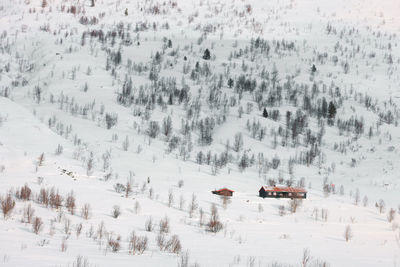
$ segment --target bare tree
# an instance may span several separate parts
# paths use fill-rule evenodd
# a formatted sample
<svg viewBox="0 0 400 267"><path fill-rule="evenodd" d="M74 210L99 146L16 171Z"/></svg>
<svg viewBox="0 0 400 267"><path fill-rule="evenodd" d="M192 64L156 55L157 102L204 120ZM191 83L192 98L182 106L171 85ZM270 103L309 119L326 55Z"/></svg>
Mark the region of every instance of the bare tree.
<svg viewBox="0 0 400 267"><path fill-rule="evenodd" d="M168 207L171 207L173 205L174 201L174 195L172 189L170 189L168 195Z"/></svg>
<svg viewBox="0 0 400 267"><path fill-rule="evenodd" d="M143 254L143 252L147 249L148 243L148 238L145 236L140 237L138 236L133 232L132 232L129 238L129 254L135 255L136 254Z"/></svg>
<svg viewBox="0 0 400 267"><path fill-rule="evenodd" d="M347 225L345 229L344 235L346 242L350 241L352 239L353 235L352 230L350 226L351 225Z"/></svg>
<svg viewBox="0 0 400 267"><path fill-rule="evenodd" d="M72 215L76 214L75 213L76 206L74 193L72 190L67 196L65 205L68 210L71 214Z"/></svg>
<svg viewBox="0 0 400 267"><path fill-rule="evenodd" d="M91 208L89 203L88 203L84 204L84 205L81 210L81 214L82 218L85 218L83 219L88 220L90 218L91 214Z"/></svg>
<svg viewBox="0 0 400 267"><path fill-rule="evenodd" d="M119 206L118 205L114 205L116 206L113 206L112 212L112 216L113 218L117 218L121 215L121 211Z"/></svg>
<svg viewBox="0 0 400 267"><path fill-rule="evenodd" d="M133 191L132 188L132 180L129 179L126 184L125 195L126 198L128 198L132 192Z"/></svg>
<svg viewBox="0 0 400 267"><path fill-rule="evenodd" d="M303 256L301 266L303 267L307 267L311 260L311 257L309 249L304 249L303 252Z"/></svg>
<svg viewBox="0 0 400 267"><path fill-rule="evenodd" d="M295 198L291 200L290 203L290 208L292 213L296 213L296 212L298 208L301 204L301 200L296 198Z"/></svg>
<svg viewBox="0 0 400 267"><path fill-rule="evenodd" d="M388 222L392 222L395 218L396 212L392 207L389 211L387 216Z"/></svg>
<svg viewBox="0 0 400 267"><path fill-rule="evenodd" d="M149 232L152 232L154 227L153 220L152 222L152 217L150 217L146 220L145 225L145 230Z"/></svg>
<svg viewBox="0 0 400 267"><path fill-rule="evenodd" d="M135 201L134 210L135 214L138 214L140 211L140 204L137 200Z"/></svg>
<svg viewBox="0 0 400 267"><path fill-rule="evenodd" d="M213 203L211 207L211 216L209 221L207 225L208 231L215 233L219 232L223 227L222 223L219 221L219 217L217 208L215 204Z"/></svg>
<svg viewBox="0 0 400 267"><path fill-rule="evenodd" d="M41 218L39 217L35 217L32 224L32 229L35 234L39 234L41 231L43 226L43 222Z"/></svg>
<svg viewBox="0 0 400 267"><path fill-rule="evenodd" d="M197 209L198 207L197 198L195 194L193 192L191 201L189 205L189 214L190 218L192 218L194 213Z"/></svg>
<svg viewBox="0 0 400 267"><path fill-rule="evenodd" d="M28 206L24 207L23 214L23 216L22 221L27 223L31 223L35 212L34 208L30 205L32 204L28 204Z"/></svg>
<svg viewBox="0 0 400 267"><path fill-rule="evenodd" d="M170 226L169 219L166 215L164 218L165 219L160 220L159 225L159 230L160 234L166 233L165 234L169 233L170 229Z"/></svg>
<svg viewBox="0 0 400 267"><path fill-rule="evenodd" d="M184 197L182 194L180 197L179 205L179 209L182 210L183 210L184 205L185 201Z"/></svg>
<svg viewBox="0 0 400 267"><path fill-rule="evenodd" d="M357 187L356 192L354 197L354 201L355 205L358 205L360 201L361 196L360 198L360 192L358 188Z"/></svg>
<svg viewBox="0 0 400 267"><path fill-rule="evenodd" d="M5 197L0 197L0 204L3 214L4 219L5 219L10 216L11 213L15 206L15 202L12 198L11 193L10 191Z"/></svg>
<svg viewBox="0 0 400 267"><path fill-rule="evenodd" d="M368 204L368 197L365 195L363 199L363 205L365 208Z"/></svg>
<svg viewBox="0 0 400 267"><path fill-rule="evenodd" d="M385 201L384 203L383 199L380 199L376 205L380 213L383 213L385 209Z"/></svg>
<svg viewBox="0 0 400 267"><path fill-rule="evenodd" d="M279 214L280 216L284 216L286 214L285 207L284 205L279 205Z"/></svg>

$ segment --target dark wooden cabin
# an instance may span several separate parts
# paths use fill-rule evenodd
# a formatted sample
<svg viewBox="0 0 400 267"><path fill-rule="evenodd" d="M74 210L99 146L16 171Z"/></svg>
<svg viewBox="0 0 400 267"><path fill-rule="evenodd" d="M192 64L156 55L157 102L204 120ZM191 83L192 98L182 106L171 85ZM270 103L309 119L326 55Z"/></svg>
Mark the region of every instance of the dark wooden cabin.
<svg viewBox="0 0 400 267"><path fill-rule="evenodd" d="M212 191L213 194L221 195L222 196L233 196L233 193L234 191L227 188L223 188L221 189Z"/></svg>
<svg viewBox="0 0 400 267"><path fill-rule="evenodd" d="M263 186L259 191L259 196L265 198L300 198L305 199L307 195L307 191L303 188L287 187L267 186Z"/></svg>

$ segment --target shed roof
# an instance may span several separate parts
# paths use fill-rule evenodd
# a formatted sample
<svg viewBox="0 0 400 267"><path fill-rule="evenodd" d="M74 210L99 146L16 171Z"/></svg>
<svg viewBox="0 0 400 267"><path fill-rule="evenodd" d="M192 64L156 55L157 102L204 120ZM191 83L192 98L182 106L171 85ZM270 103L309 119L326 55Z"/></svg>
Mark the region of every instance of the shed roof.
<svg viewBox="0 0 400 267"><path fill-rule="evenodd" d="M221 188L223 189L215 190L215 192L227 191L234 192L234 191L227 188Z"/></svg>
<svg viewBox="0 0 400 267"><path fill-rule="evenodd" d="M263 189L267 192L283 192L300 193L304 193L308 192L303 188L295 187L284 187L264 186L259 190Z"/></svg>

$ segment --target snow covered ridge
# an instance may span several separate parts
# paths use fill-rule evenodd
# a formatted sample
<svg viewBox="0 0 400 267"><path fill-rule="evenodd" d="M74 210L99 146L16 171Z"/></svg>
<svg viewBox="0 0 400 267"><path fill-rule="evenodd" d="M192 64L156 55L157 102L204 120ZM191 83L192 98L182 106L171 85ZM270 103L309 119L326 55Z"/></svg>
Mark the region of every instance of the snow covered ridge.
<svg viewBox="0 0 400 267"><path fill-rule="evenodd" d="M360 0L316 1L53 1L5 1L0 4L0 263L6 266L354 266L397 266L400 260L399 153L400 90L399 3L395 1ZM267 190L277 184L307 192L306 199L260 198L259 191L263 185Z"/></svg>

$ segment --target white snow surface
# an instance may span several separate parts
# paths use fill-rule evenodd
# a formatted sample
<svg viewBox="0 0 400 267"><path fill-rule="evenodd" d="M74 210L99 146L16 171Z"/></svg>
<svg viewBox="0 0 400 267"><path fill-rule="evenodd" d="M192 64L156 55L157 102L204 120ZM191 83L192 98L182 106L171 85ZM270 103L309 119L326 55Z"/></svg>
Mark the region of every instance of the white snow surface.
<svg viewBox="0 0 400 267"><path fill-rule="evenodd" d="M396 0L277 0L269 1L243 0L175 0L97 0L92 8L90 0L47 0L44 8L42 0L0 0L0 196L4 199L9 191L16 205L7 217L0 212L0 266L302 266L373 267L400 266L400 130L398 126L400 97L400 2ZM147 135L146 105L121 106L117 101L126 77L131 77L136 96L142 86L150 86L149 69L139 72L128 68L129 61L149 67L157 52L163 53L159 77L175 77L178 90L188 85L192 105L197 97L202 104L199 117L218 116L223 111L208 104L209 90L224 74L220 98L238 98L238 94L227 86L227 77L237 78L243 71L242 64L248 64L247 77L254 77L259 85L263 79L258 75L264 65L270 73L276 67L283 87L289 76L295 83L308 85L308 93L315 83L326 98L338 87L344 97L336 116L342 118L363 117L365 131L359 136L351 133L340 133L337 127L326 124L321 147L323 155L308 165L295 164L292 175L288 170L288 161L309 147L279 144L274 148L272 130L285 125L286 110L295 114L298 107L284 102L280 107L267 107L268 111L278 109L281 115L278 121L264 118L251 93L245 92L239 104L245 109L242 117L238 118L238 105L229 106L225 122L214 127L211 146L200 146L196 130L192 134L192 150L188 159L183 159L180 147L169 153L165 135L160 134L154 139ZM220 153L226 150L226 139L232 144L238 132L243 134L244 148L249 155L262 153L271 161L275 156L281 159L280 167L260 173L256 164L242 171L235 162L244 154L230 149L233 159L215 174L211 165L196 163L197 151ZM308 195L295 212L290 212L290 199L264 199L258 197L258 190L277 177L294 180L296 184L304 177ZM231 53L244 50L257 36L268 41L292 41L298 50L271 51L270 57L255 56L230 57ZM162 123L165 117L171 116L174 135L181 136L181 120L187 118L187 105L175 103L163 109L158 104L150 111L150 120ZM72 190L76 199L76 212L72 215L66 207L50 208L37 201L40 189L53 187L65 198ZM170 229L165 238L178 235L183 251L176 253L160 250L157 244L159 221L169 217ZM128 238L133 231L148 238L148 249L142 254L130 255ZM200 223L200 208L204 211L204 225L210 220L212 203L216 205L223 228L216 234ZM42 230L35 235L31 224L23 220L24 209L30 204L43 222ZM194 81L189 77L197 61L209 64L216 82L210 77ZM257 119L268 129L262 142L252 137L245 125ZM91 31L100 29L105 33L113 30L117 36L113 45L110 37L106 44L89 37ZM122 61L119 66L106 70L107 51L121 51ZM234 190L234 194L226 204L210 191L225 187ZM14 193L25 184L32 190L32 198L26 202L17 198ZM113 188L118 183L126 185L130 180L133 190L127 197ZM108 130L104 118L106 113L119 115L117 124ZM119 28L130 34L131 45L122 44L117 32ZM107 239L119 237L121 248L116 252L111 251ZM390 123L381 119L378 113L393 110L394 120ZM369 95L376 108L367 109L358 99ZM91 206L91 217L87 220L81 216L81 208L87 203ZM324 180L335 185L336 193L323 193ZM191 217L188 211L192 196L196 197L198 207ZM319 133L317 117L309 117L309 128ZM97 17L98 23L85 25L80 22L82 17ZM103 167L103 158L107 151L111 154L110 166ZM150 217L155 225L153 232L146 231L145 224ZM344 236L347 225L351 227L352 237L347 243ZM121 214L117 219L111 215L114 206L120 206ZM211 51L211 61L201 59L206 47ZM103 222L106 235L99 239L98 228ZM305 249L311 254L310 262L302 263ZM93 170L87 171L89 154L93 155ZM86 265L77 265L78 255L87 260ZM189 265L180 263L186 252L189 256ZM383 213L375 206L381 201L386 204ZM388 222L390 208L395 211L394 221ZM174 202L168 207L169 191L174 195ZM313 63L317 66L316 75L309 74ZM127 137L130 145L125 151L122 144ZM43 152L44 162L38 167L38 158ZM342 142L345 152L333 148ZM78 236L75 229L82 223L82 233ZM253 103L252 111L246 112L247 103ZM62 154L55 153L57 146L63 146ZM81 34L88 30L84 46ZM191 66L188 74L183 71L185 64ZM349 65L349 73L342 71L345 63ZM39 101L35 92L39 86L41 92ZM76 14L67 11L73 6L77 8ZM359 204L354 202L358 191L360 195ZM172 48L168 48L166 40L172 40ZM285 215L280 214L280 206L284 206ZM140 203L140 209L135 212L135 203ZM367 136L371 126L374 134ZM343 184L344 194L338 192ZM330 25L333 33L326 33ZM365 195L369 202L363 205ZM302 94L298 101L302 107Z"/></svg>

